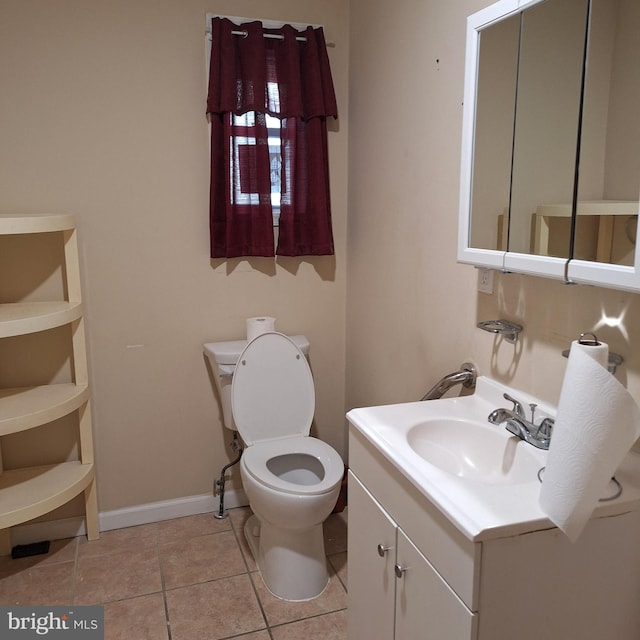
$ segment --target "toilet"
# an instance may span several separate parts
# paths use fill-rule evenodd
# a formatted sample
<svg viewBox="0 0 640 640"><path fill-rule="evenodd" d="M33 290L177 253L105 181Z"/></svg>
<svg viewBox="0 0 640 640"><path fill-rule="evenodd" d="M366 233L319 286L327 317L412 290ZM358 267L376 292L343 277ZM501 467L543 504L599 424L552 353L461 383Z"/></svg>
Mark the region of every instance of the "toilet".
<svg viewBox="0 0 640 640"><path fill-rule="evenodd" d="M303 349L308 350L308 341L302 336L289 337L277 332L266 332L247 342L208 343L204 348L213 366L222 400L225 424L238 431L246 445L240 463L241 479L253 513L245 525L245 536L267 587L276 597L292 601L310 600L321 594L329 580L324 549L323 523L335 506L344 472L343 461L337 452L326 443L309 435L315 407L315 396L313 378Z"/></svg>

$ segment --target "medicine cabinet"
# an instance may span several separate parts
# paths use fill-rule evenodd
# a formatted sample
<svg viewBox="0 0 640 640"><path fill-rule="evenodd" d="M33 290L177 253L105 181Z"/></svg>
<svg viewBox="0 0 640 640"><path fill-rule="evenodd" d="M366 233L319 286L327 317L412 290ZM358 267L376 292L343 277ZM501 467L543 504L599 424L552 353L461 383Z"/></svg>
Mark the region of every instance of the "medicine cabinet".
<svg viewBox="0 0 640 640"><path fill-rule="evenodd" d="M636 0L502 0L468 18L462 146L458 261L485 267L630 290L640 290L640 255L636 241L640 188L640 2Z"/></svg>

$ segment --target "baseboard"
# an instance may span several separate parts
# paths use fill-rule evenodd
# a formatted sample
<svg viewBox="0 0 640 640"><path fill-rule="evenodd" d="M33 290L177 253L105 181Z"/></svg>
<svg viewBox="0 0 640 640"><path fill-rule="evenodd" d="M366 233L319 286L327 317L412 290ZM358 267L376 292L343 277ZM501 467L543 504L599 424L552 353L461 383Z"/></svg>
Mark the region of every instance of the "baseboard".
<svg viewBox="0 0 640 640"><path fill-rule="evenodd" d="M107 531L209 512L219 513L219 498L208 494L204 494L170 500L148 503L99 513L99 523L100 531ZM78 536L87 534L83 517L76 517L58 520L28 523L11 528L11 545L27 544L44 540L52 540ZM225 509L234 508L248 505L248 500L243 490L225 490L224 503Z"/></svg>

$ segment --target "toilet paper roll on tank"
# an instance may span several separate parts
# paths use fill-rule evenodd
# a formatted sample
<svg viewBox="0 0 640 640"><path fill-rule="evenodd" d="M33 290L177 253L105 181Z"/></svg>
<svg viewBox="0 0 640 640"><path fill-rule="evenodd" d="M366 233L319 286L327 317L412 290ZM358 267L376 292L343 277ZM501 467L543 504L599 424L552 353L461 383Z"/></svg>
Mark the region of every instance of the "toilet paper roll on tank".
<svg viewBox="0 0 640 640"><path fill-rule="evenodd" d="M276 319L273 317L258 316L260 317L255 317L247 318L246 323L246 329L247 341L251 341L256 337L265 333L275 331L275 325Z"/></svg>
<svg viewBox="0 0 640 640"><path fill-rule="evenodd" d="M608 370L608 344L596 340L589 342L576 341L572 343L561 392L539 499L541 508L558 527L573 541L578 538L601 498L606 497L608 487L620 464L640 435L640 410L631 395Z"/></svg>

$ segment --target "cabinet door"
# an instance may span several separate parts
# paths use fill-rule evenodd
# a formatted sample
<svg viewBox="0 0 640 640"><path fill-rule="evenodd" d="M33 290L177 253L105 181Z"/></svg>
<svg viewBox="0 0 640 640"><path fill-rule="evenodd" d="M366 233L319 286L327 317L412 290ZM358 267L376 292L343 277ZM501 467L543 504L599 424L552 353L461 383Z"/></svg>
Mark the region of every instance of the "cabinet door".
<svg viewBox="0 0 640 640"><path fill-rule="evenodd" d="M396 628L395 640L474 640L476 636L476 615L471 612L402 531L397 529L397 543Z"/></svg>
<svg viewBox="0 0 640 640"><path fill-rule="evenodd" d="M350 473L349 488L348 567L349 584L348 591L348 610L349 614L348 633L349 640L394 640L394 630L395 581L394 572L396 536L396 525L354 475Z"/></svg>

